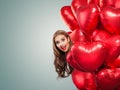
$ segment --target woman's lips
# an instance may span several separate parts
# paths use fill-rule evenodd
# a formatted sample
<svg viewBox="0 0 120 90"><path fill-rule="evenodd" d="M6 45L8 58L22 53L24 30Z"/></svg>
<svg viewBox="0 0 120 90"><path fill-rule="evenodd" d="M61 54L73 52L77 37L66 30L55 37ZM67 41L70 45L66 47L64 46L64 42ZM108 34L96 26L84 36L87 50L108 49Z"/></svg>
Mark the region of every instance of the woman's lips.
<svg viewBox="0 0 120 90"><path fill-rule="evenodd" d="M61 46L62 51L63 50L66 50L66 46Z"/></svg>

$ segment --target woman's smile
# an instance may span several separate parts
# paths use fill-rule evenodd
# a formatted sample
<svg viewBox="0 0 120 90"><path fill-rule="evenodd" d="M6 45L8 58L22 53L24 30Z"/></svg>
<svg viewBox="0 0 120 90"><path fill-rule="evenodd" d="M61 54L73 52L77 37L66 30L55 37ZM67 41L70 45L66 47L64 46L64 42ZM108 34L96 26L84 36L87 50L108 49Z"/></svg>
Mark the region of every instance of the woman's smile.
<svg viewBox="0 0 120 90"><path fill-rule="evenodd" d="M64 52L66 49L66 45L64 46L60 46L60 47Z"/></svg>

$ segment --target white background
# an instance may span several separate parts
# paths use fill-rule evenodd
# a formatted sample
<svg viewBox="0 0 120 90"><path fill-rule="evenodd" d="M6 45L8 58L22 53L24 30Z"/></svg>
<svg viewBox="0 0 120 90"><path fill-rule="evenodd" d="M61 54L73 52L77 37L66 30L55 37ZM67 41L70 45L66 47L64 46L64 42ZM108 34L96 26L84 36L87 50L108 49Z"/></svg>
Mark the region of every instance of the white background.
<svg viewBox="0 0 120 90"><path fill-rule="evenodd" d="M70 5L71 4L71 0L0 0L0 90L77 90L73 83L71 79L71 76L65 79L56 80L57 75L54 69L53 60L54 60L53 56L52 45L52 36L55 31L59 29L63 29L67 31L69 31L69 29L64 23L60 16L60 8L66 5Z"/></svg>

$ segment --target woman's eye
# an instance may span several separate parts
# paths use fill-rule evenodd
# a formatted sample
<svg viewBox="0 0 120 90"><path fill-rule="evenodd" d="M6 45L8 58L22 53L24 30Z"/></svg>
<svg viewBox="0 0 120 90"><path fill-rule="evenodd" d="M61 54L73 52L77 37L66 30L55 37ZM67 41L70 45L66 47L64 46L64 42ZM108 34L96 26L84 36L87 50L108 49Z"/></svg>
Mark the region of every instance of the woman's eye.
<svg viewBox="0 0 120 90"><path fill-rule="evenodd" d="M64 37L62 40L63 41L65 41Z"/></svg>
<svg viewBox="0 0 120 90"><path fill-rule="evenodd" d="M56 43L57 44L59 44L58 40Z"/></svg>

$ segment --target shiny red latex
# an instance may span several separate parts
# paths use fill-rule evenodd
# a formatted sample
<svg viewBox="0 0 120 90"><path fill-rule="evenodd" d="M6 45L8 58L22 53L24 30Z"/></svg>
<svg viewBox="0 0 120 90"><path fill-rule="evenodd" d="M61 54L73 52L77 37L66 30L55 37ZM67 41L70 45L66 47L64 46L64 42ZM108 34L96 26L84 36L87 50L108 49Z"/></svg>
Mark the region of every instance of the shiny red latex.
<svg viewBox="0 0 120 90"><path fill-rule="evenodd" d="M97 73L96 77L97 79L98 87L102 88L100 89L102 90L118 90L118 89L120 86L120 68L111 69L107 69L105 68L101 70Z"/></svg>
<svg viewBox="0 0 120 90"><path fill-rule="evenodd" d="M71 30L79 30L79 26L78 23L71 10L71 6L63 6L60 11L61 15L62 18L65 23L69 28Z"/></svg>
<svg viewBox="0 0 120 90"><path fill-rule="evenodd" d="M108 56L106 56L106 58L105 62L107 63L111 63L115 61L116 58L117 60L117 58L120 54L120 35L116 35L112 36L107 33L100 30L101 31L97 31L97 33L93 35L93 40L96 41L100 41L106 44L106 48L107 46L109 53L108 51Z"/></svg>
<svg viewBox="0 0 120 90"><path fill-rule="evenodd" d="M106 58L108 52L107 51L106 46L105 48L104 43L98 42L82 42L80 43L76 43L72 46L71 51L73 55L73 56L77 62L81 67L81 70L93 72L97 70L104 62Z"/></svg>
<svg viewBox="0 0 120 90"><path fill-rule="evenodd" d="M71 4L72 11L74 15L75 17L76 15L76 11L77 13L78 8L86 5L94 3L98 4L99 3L98 0L73 0Z"/></svg>
<svg viewBox="0 0 120 90"><path fill-rule="evenodd" d="M73 43L79 42L86 41L85 37L81 30L75 30L73 31L69 34L71 39Z"/></svg>
<svg viewBox="0 0 120 90"><path fill-rule="evenodd" d="M120 54L116 60L115 60L113 64L114 64L115 67L120 68Z"/></svg>
<svg viewBox="0 0 120 90"><path fill-rule="evenodd" d="M73 82L78 89L81 90L97 90L95 79L93 74L89 72L83 72L78 70L74 70L72 73L72 78Z"/></svg>
<svg viewBox="0 0 120 90"><path fill-rule="evenodd" d="M116 8L120 8L120 0L99 0L99 5L102 9L103 8L107 6L111 6Z"/></svg>
<svg viewBox="0 0 120 90"><path fill-rule="evenodd" d="M77 17L78 23L80 26L82 30L86 35L87 36L91 35L96 28L97 28L99 21L99 15L100 11L98 6L95 4L89 4L91 5L87 5L83 7L80 7L77 11Z"/></svg>
<svg viewBox="0 0 120 90"><path fill-rule="evenodd" d="M76 61L73 56L71 52L69 52L66 57L66 61L70 64L69 65L75 69L80 70L80 66Z"/></svg>
<svg viewBox="0 0 120 90"><path fill-rule="evenodd" d="M100 15L101 19L101 23L102 23L104 28L109 32L112 34L120 34L120 8L114 8L109 6L107 7L106 7L102 10Z"/></svg>

